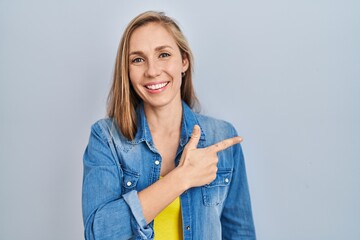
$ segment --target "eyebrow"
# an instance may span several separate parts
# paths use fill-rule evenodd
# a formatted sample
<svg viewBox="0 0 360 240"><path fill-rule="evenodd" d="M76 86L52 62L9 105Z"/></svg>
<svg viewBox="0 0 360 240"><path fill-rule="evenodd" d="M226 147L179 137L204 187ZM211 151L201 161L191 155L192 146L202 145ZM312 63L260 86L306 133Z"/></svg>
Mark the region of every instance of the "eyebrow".
<svg viewBox="0 0 360 240"><path fill-rule="evenodd" d="M171 46L167 45L161 45L163 46L159 46L155 48L155 51L160 51L166 48L169 48L173 49ZM129 53L129 57L131 55L141 55L144 53L141 51L133 51Z"/></svg>

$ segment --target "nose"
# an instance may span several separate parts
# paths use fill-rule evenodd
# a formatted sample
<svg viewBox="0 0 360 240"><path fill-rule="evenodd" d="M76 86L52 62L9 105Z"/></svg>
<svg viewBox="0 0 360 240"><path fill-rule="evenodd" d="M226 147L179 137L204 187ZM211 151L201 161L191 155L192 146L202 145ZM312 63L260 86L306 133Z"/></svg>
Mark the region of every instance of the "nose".
<svg viewBox="0 0 360 240"><path fill-rule="evenodd" d="M145 72L146 77L153 78L159 76L161 74L161 70L159 65L156 61L152 60L149 59L147 63L147 68Z"/></svg>

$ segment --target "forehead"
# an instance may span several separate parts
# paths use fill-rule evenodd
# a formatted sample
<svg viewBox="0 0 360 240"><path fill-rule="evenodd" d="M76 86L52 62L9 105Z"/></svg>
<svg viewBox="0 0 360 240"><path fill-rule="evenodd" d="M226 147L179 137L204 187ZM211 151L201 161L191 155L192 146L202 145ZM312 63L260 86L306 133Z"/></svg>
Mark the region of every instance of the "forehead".
<svg viewBox="0 0 360 240"><path fill-rule="evenodd" d="M142 51L155 49L156 47L168 45L176 49L177 45L175 40L173 36L164 26L159 23L149 23L136 29L132 34L130 38L129 45L129 51Z"/></svg>

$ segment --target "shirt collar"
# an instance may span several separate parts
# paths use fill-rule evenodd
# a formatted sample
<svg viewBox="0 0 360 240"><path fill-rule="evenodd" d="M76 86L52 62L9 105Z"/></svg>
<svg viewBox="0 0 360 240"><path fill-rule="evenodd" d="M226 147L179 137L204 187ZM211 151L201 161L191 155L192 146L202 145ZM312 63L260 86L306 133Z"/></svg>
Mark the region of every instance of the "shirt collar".
<svg viewBox="0 0 360 240"><path fill-rule="evenodd" d="M195 114L187 104L183 100L182 105L183 114L182 112L182 121L180 141L180 146L185 146L192 134L193 129L196 124L200 126L201 132L200 140L205 140L205 134ZM133 141L128 141L133 144L137 144L145 140L149 146L149 147L153 147L153 142L151 134L145 114L144 109L143 103L140 103L136 109L137 119L137 132Z"/></svg>
<svg viewBox="0 0 360 240"><path fill-rule="evenodd" d="M191 109L185 102L182 102L183 110L182 124L181 131L180 145L183 146L187 143L192 134L193 129L195 125L199 125L201 132L200 140L205 140L205 134L202 127L199 122L196 116L196 115Z"/></svg>

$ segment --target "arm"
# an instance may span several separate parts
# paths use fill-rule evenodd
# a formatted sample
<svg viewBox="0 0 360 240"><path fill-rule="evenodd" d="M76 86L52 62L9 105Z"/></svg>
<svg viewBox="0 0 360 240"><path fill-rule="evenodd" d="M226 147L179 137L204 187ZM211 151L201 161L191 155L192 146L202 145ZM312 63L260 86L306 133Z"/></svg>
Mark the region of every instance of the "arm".
<svg viewBox="0 0 360 240"><path fill-rule="evenodd" d="M123 179L122 169L116 161L116 153L114 147L105 136L102 129L99 124L95 124L92 128L88 145L85 151L83 160L84 166L82 201L83 217L85 232L85 239L91 240L98 239L128 239L135 235L143 236L145 239L152 237L153 231L147 225L143 216L139 200L135 190L123 195L121 186Z"/></svg>
<svg viewBox="0 0 360 240"><path fill-rule="evenodd" d="M256 239L251 207L250 197L249 192L246 173L245 165L242 150L240 144L237 144L232 147L233 151L234 170L233 174L233 178L230 187L228 195L226 200L221 218L223 239L230 240L241 239L252 240ZM234 134L236 137L237 134L234 128Z"/></svg>

